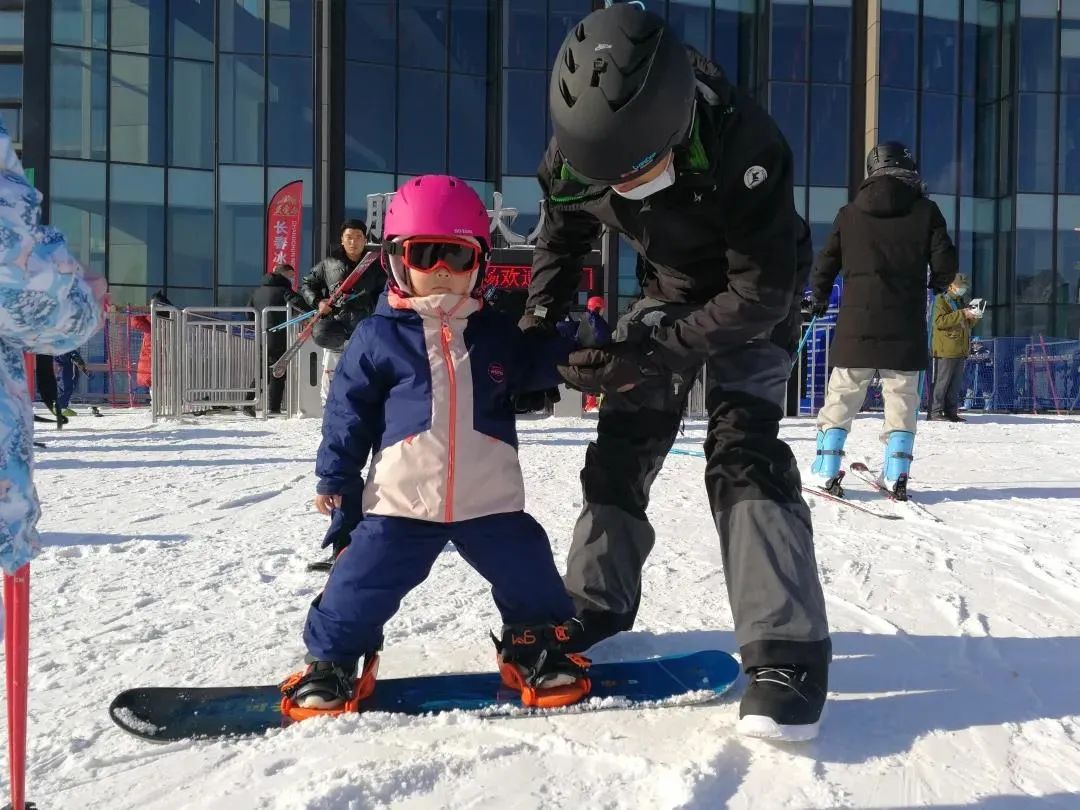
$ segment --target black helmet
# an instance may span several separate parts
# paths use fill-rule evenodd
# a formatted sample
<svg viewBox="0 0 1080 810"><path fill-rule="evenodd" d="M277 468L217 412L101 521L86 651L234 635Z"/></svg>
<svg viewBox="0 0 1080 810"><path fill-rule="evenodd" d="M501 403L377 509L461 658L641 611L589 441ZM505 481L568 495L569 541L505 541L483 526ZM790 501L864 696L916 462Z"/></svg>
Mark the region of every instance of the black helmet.
<svg viewBox="0 0 1080 810"><path fill-rule="evenodd" d="M900 142L888 141L877 145L867 154L866 165L867 175L869 176L884 168L897 168L917 172L918 166L909 148Z"/></svg>
<svg viewBox="0 0 1080 810"><path fill-rule="evenodd" d="M592 12L570 31L559 51L548 90L551 119L559 149L575 173L584 178L608 185L625 182L648 170L655 161L684 139L692 122L696 85L688 50L661 18L630 3L620 3Z"/></svg>

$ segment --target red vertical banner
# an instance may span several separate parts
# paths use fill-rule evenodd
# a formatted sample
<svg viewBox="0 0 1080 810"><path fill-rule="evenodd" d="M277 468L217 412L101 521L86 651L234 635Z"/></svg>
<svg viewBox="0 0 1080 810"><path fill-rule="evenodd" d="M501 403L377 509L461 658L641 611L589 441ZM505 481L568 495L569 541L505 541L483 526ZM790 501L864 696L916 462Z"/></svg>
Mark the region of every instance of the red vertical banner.
<svg viewBox="0 0 1080 810"><path fill-rule="evenodd" d="M302 270L297 266L299 262L302 218L302 207L303 181L297 180L283 186L275 193L268 206L267 213L267 230L266 273L271 272L278 264L290 264L298 273Z"/></svg>

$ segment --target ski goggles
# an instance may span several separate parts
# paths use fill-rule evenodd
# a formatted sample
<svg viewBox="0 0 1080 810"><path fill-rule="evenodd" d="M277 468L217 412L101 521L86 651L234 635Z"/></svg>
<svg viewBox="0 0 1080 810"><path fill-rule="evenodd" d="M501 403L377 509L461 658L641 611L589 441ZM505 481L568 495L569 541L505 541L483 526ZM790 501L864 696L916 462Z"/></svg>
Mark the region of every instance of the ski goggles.
<svg viewBox="0 0 1080 810"><path fill-rule="evenodd" d="M571 174L587 185L606 186L617 186L632 182L654 169L659 164L668 158L672 150L668 148L658 152L654 152L641 160L627 172L614 179L603 179L591 177L579 171L567 160L566 164Z"/></svg>
<svg viewBox="0 0 1080 810"><path fill-rule="evenodd" d="M478 270L483 256L483 251L481 247L469 240L450 237L410 237L399 243L392 242L387 246L388 254L401 257L404 265L411 270L429 273L441 268L453 273L468 274Z"/></svg>

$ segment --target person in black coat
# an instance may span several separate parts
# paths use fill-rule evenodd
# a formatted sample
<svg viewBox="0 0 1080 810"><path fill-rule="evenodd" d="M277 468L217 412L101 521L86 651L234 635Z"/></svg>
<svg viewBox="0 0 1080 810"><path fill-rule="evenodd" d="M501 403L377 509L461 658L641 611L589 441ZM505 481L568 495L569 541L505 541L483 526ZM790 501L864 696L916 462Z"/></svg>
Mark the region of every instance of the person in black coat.
<svg viewBox="0 0 1080 810"><path fill-rule="evenodd" d="M928 287L936 293L946 290L958 271L957 255L939 206L925 196L925 188L910 150L898 142L884 142L869 152L866 177L853 202L840 209L826 244L817 257L811 280L813 312L820 316L826 313L833 285L842 268L844 285L835 335L831 347L830 362L834 366L825 403L818 416L818 451L811 473L828 488L836 490L844 442L876 370L881 378L885 410L883 483L903 497L912 456L920 394L919 378L928 366L926 307ZM926 267L931 267L929 283Z"/></svg>
<svg viewBox="0 0 1080 810"><path fill-rule="evenodd" d="M265 307L284 307L290 304L304 312L312 309L306 302L292 287L295 276L295 270L291 265L282 264L275 267L273 271L264 278L262 285L252 292L247 305L257 310L260 314ZM267 372L268 398L267 404L268 412L272 414L280 413L284 395L285 377L277 378L269 373L269 366L273 366L287 349L287 331L283 329L264 332L267 343L268 367ZM286 319L284 312L275 312L269 314L266 327L280 326ZM254 408L248 406L244 410L250 417L255 415Z"/></svg>

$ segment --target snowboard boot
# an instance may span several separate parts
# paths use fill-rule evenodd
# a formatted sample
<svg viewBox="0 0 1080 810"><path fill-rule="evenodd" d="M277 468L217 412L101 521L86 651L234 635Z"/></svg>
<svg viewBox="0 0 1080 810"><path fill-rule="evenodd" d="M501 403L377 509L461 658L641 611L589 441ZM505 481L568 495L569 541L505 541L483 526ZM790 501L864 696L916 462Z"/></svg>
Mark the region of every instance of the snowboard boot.
<svg viewBox="0 0 1080 810"><path fill-rule="evenodd" d="M817 736L827 692L827 668L789 665L755 667L749 671L751 681L740 702L740 717L737 728L738 732L745 736L781 741L796 742L811 740Z"/></svg>
<svg viewBox="0 0 1080 810"><path fill-rule="evenodd" d="M830 428L824 431L819 430L817 434L817 455L811 467L811 476L825 490L839 497L843 497L843 491L840 485L843 475L840 468L848 431L837 428Z"/></svg>
<svg viewBox="0 0 1080 810"><path fill-rule="evenodd" d="M292 674L280 686L282 694L281 713L293 720L301 720L320 715L333 715L357 711L360 702L372 694L375 687L379 656L376 652L364 656L364 667L357 678L357 662L311 661L306 670Z"/></svg>
<svg viewBox="0 0 1080 810"><path fill-rule="evenodd" d="M881 476L882 486L894 494L899 500L906 500L906 485L910 472L913 455L914 434L907 431L892 431L888 435L883 468Z"/></svg>
<svg viewBox="0 0 1080 810"><path fill-rule="evenodd" d="M531 707L552 708L570 705L579 701L589 694L592 686L586 671L592 662L582 656L561 651L560 645L570 640L570 630L566 624L543 624L539 625L504 625L502 639L491 636L496 647L501 680L505 686L519 692L523 704Z"/></svg>

